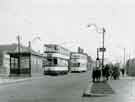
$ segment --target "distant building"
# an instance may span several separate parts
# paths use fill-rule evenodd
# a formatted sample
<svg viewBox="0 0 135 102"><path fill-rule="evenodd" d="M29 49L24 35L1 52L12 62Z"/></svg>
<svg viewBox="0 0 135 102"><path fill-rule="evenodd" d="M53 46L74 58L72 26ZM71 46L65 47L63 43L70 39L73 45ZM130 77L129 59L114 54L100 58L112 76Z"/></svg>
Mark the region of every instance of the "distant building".
<svg viewBox="0 0 135 102"><path fill-rule="evenodd" d="M0 45L0 75L3 76L8 76L14 73L11 73L11 66L12 66L13 69L17 69L18 67L18 63L17 59L14 58L14 65L10 65L12 62L10 64L10 55L13 55L14 53L14 56L17 56L18 51L18 47L17 44L11 44L7 45ZM30 56L29 55L31 63L30 66L31 64L31 68L30 72L32 75L36 75L41 74L43 73L42 68L42 59L43 57L38 53L28 48L29 47L20 46L20 52L23 53L28 53ZM22 66L27 66L27 61L29 60L25 58L25 61L22 57L22 60L20 60Z"/></svg>
<svg viewBox="0 0 135 102"><path fill-rule="evenodd" d="M84 53L84 49L83 49L79 47L78 46L78 51L76 52L80 53Z"/></svg>

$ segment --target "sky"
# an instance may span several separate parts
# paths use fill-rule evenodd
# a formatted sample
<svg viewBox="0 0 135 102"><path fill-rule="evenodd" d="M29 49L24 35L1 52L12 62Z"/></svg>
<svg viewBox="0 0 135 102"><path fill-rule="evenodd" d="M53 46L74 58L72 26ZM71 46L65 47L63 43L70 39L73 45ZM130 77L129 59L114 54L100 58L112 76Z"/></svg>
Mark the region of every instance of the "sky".
<svg viewBox="0 0 135 102"><path fill-rule="evenodd" d="M106 29L105 38L105 48L106 46L105 59L106 61L123 62L124 52L124 47L126 50L126 60L130 57L135 57L135 29L134 31L135 23L135 12L134 14L135 8L135 0L0 0L0 33L1 35L0 40L0 44L8 44L17 42L16 36L19 35L21 36L21 43L27 46L29 41L33 42L32 43L32 47L37 50L42 50L43 44L54 43L59 44L71 50L72 51L76 51L78 46L84 48L84 51L88 53L94 60L96 57L96 49L102 46L101 41L102 43L102 34L97 32L94 27L88 28L87 25L90 24L96 24L100 31L103 27ZM41 39L35 39L38 35Z"/></svg>

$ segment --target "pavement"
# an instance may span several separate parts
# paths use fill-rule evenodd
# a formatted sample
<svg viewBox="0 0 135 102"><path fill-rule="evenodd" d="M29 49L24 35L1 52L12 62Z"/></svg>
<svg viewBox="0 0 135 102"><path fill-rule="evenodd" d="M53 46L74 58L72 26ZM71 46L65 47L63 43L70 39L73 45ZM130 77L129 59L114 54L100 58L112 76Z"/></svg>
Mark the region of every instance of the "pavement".
<svg viewBox="0 0 135 102"><path fill-rule="evenodd" d="M118 80L112 80L97 82L94 83L91 81L88 86L83 93L83 97L102 97L110 95L113 95L117 93L121 94L122 92L122 90L121 90L118 92L119 89L121 89L121 87L117 88L119 87L116 87L116 85L119 86L120 84L121 83L125 81L126 80L131 80L129 81L134 80L135 80L135 78L133 77L126 76L124 77L120 77L120 79Z"/></svg>
<svg viewBox="0 0 135 102"><path fill-rule="evenodd" d="M96 83L90 82L90 83L87 89L84 91L83 96L84 97L101 97L110 95L115 93L115 92L107 81L103 81L99 82L94 82Z"/></svg>

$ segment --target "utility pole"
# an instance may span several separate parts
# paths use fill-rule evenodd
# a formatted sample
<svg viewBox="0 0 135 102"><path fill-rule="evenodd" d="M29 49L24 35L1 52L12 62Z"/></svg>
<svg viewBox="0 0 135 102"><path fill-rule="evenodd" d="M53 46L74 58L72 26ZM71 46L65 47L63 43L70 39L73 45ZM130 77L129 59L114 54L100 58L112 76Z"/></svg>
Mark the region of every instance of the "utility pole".
<svg viewBox="0 0 135 102"><path fill-rule="evenodd" d="M97 48L97 54L96 63L96 67L99 68L100 67L100 63L99 54L99 48Z"/></svg>
<svg viewBox="0 0 135 102"><path fill-rule="evenodd" d="M99 59L99 48L97 48L97 59Z"/></svg>
<svg viewBox="0 0 135 102"><path fill-rule="evenodd" d="M21 51L20 46L20 35L17 36L18 46L18 73L20 76L20 49Z"/></svg>
<svg viewBox="0 0 135 102"><path fill-rule="evenodd" d="M104 43L104 35L106 31L105 32L105 28L103 28L102 37L102 49L103 47L102 56L102 70L104 67L104 54L105 50Z"/></svg>
<svg viewBox="0 0 135 102"><path fill-rule="evenodd" d="M123 67L124 73L126 69L125 62L125 47L124 50L124 56L123 63Z"/></svg>
<svg viewBox="0 0 135 102"><path fill-rule="evenodd" d="M29 52L31 52L31 41L28 41L28 44Z"/></svg>
<svg viewBox="0 0 135 102"><path fill-rule="evenodd" d="M28 46L30 55L29 58L29 76L31 76L31 41L28 41Z"/></svg>
<svg viewBox="0 0 135 102"><path fill-rule="evenodd" d="M124 63L123 64L125 65L125 47L124 50L124 57L123 61Z"/></svg>

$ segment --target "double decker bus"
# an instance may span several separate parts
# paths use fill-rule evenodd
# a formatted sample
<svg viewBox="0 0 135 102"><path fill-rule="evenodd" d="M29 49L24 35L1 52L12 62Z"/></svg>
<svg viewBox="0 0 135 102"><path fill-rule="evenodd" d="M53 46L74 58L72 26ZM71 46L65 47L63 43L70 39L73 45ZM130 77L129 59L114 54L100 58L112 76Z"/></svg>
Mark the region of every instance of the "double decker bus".
<svg viewBox="0 0 135 102"><path fill-rule="evenodd" d="M43 62L44 74L47 75L53 75L51 74L55 75L62 74L67 74L69 70L68 65L68 64L70 57L70 51L67 49L63 47L56 44L47 44L45 45L44 46L45 49L44 54L44 58Z"/></svg>
<svg viewBox="0 0 135 102"><path fill-rule="evenodd" d="M87 70L88 65L87 54L84 53L72 52L70 58L70 66L69 64L70 68L70 71L73 72L86 72Z"/></svg>

